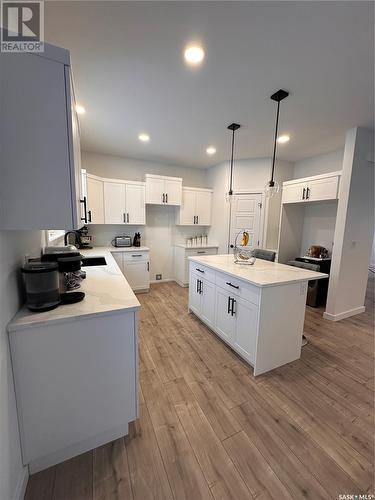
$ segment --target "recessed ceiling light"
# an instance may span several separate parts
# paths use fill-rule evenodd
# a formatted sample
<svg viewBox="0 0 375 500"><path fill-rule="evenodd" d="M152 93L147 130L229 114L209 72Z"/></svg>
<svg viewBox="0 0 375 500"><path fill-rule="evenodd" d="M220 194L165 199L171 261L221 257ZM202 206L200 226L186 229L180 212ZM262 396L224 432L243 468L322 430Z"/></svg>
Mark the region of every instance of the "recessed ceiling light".
<svg viewBox="0 0 375 500"><path fill-rule="evenodd" d="M285 143L289 141L290 140L290 136L288 135L282 135L278 137L277 140L278 143Z"/></svg>
<svg viewBox="0 0 375 500"><path fill-rule="evenodd" d="M84 107L80 105L77 104L75 107L76 112L79 114L85 114L86 111Z"/></svg>
<svg viewBox="0 0 375 500"><path fill-rule="evenodd" d="M149 135L145 133L141 133L138 135L138 139L142 142L148 142L150 139Z"/></svg>
<svg viewBox="0 0 375 500"><path fill-rule="evenodd" d="M203 48L197 45L190 45L185 49L184 56L186 62L191 65L198 65L203 61L205 54Z"/></svg>
<svg viewBox="0 0 375 500"><path fill-rule="evenodd" d="M214 155L216 152L216 148L212 146L208 146L210 147L207 147L206 152L208 155Z"/></svg>

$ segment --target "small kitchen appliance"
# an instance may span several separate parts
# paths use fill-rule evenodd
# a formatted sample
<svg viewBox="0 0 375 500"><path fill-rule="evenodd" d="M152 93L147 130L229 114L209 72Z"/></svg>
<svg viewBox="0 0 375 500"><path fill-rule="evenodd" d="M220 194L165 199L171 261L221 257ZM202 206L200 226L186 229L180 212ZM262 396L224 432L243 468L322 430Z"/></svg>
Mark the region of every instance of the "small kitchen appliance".
<svg viewBox="0 0 375 500"><path fill-rule="evenodd" d="M47 311L56 308L60 303L59 279L58 266L56 262L29 261L21 269L23 274L26 293L26 306L32 311L38 312Z"/></svg>
<svg viewBox="0 0 375 500"><path fill-rule="evenodd" d="M131 237L126 235L121 235L123 236L116 236L111 242L113 246L118 247L131 247L132 245L132 239Z"/></svg>
<svg viewBox="0 0 375 500"><path fill-rule="evenodd" d="M89 230L87 226L83 226L80 230L76 231L78 232L79 242L79 249L92 249L92 236L88 234Z"/></svg>
<svg viewBox="0 0 375 500"><path fill-rule="evenodd" d="M140 232L136 232L133 240L133 246L136 247L140 247L141 245L141 234Z"/></svg>

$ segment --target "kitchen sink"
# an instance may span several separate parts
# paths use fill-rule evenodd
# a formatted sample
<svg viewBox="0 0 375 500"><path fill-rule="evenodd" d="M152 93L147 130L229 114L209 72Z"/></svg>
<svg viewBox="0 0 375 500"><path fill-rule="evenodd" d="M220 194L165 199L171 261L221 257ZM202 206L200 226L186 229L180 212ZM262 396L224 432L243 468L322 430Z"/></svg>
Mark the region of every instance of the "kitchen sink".
<svg viewBox="0 0 375 500"><path fill-rule="evenodd" d="M91 266L96 266L107 265L107 263L105 257L101 256L94 256L90 257L83 257L82 260L82 267Z"/></svg>

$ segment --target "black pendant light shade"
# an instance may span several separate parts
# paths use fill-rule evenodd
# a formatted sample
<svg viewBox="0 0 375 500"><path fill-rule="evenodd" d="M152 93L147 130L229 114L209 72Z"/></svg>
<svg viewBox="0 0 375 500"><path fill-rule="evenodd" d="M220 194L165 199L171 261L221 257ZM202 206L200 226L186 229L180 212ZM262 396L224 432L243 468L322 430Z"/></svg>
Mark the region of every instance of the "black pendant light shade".
<svg viewBox="0 0 375 500"><path fill-rule="evenodd" d="M236 123L231 123L227 128L232 131L231 153L230 168L230 179L229 190L228 195L231 196L233 195L233 174L234 154L234 139L235 131L240 128L240 125Z"/></svg>
<svg viewBox="0 0 375 500"><path fill-rule="evenodd" d="M272 162L271 179L266 186L266 196L272 196L278 191L279 187L275 185L274 177L276 154L277 140L279 120L280 102L288 96L290 93L282 89L278 90L278 91L271 95L270 99L277 102L277 107L276 120L274 141Z"/></svg>

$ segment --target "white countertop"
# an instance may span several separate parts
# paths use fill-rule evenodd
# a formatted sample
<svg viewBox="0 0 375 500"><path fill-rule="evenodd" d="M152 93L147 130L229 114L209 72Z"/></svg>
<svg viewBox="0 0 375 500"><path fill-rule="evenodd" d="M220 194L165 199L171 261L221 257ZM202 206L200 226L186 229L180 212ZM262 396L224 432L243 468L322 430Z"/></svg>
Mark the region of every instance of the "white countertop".
<svg viewBox="0 0 375 500"><path fill-rule="evenodd" d="M179 243L175 244L176 247L180 247L182 248L194 250L195 249L214 248L218 248L218 245L206 244L208 245L190 246L189 246L184 243Z"/></svg>
<svg viewBox="0 0 375 500"><path fill-rule="evenodd" d="M118 249L106 247L99 247L88 250L79 250L84 256L104 256L108 265L98 266L89 266L81 268L86 271L86 278L81 283L81 287L76 290L85 292L85 297L82 301L75 304L70 304L62 305L52 310L38 313L29 311L25 306L20 310L8 325L8 331L14 331L45 324L49 322L62 322L68 319L73 320L79 317L88 317L127 310L136 310L140 308L140 304L110 252L116 251L134 251L135 248L139 251L148 247L131 247Z"/></svg>
<svg viewBox="0 0 375 500"><path fill-rule="evenodd" d="M265 287L324 278L328 277L327 274L316 272L264 260L257 259L254 265L245 265L235 264L232 253L222 255L200 256L189 257L189 260L196 262L214 269L228 274L239 279L246 281L260 287Z"/></svg>
<svg viewBox="0 0 375 500"><path fill-rule="evenodd" d="M110 246L106 247L95 247L91 250L97 252L103 251L118 252L132 252L149 251L149 247L143 246L137 247L133 246L129 247L117 247Z"/></svg>

